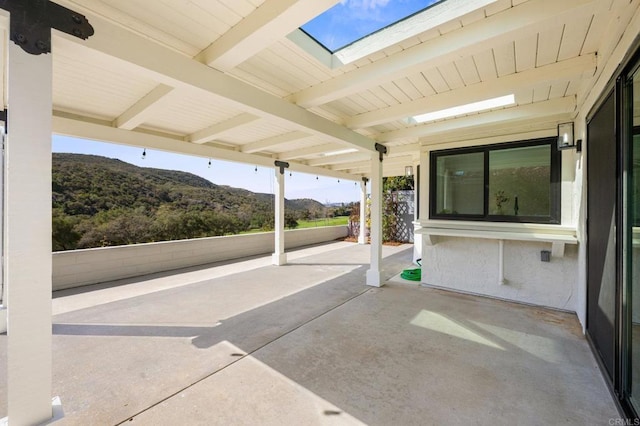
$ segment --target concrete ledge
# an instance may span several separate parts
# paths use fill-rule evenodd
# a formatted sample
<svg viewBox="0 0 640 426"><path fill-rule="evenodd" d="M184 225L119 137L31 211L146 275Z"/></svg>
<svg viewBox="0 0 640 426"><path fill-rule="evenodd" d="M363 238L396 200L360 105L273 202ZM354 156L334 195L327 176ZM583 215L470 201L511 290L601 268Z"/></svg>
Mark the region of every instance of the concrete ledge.
<svg viewBox="0 0 640 426"><path fill-rule="evenodd" d="M261 233L152 243L57 252L53 253L53 291L153 273L258 255L274 253L274 232ZM334 226L285 231L285 248L289 249L343 238L348 235L348 228L344 226Z"/></svg>

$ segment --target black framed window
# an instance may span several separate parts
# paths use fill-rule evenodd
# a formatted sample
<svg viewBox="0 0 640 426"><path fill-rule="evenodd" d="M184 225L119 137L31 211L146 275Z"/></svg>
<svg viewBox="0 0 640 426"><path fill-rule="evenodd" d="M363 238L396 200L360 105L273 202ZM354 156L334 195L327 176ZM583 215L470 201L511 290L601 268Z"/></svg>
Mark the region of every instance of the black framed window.
<svg viewBox="0 0 640 426"><path fill-rule="evenodd" d="M560 194L561 154L555 147L556 137L517 142L437 151L431 151L430 200L430 219L441 219L517 222L546 223L560 223Z"/></svg>

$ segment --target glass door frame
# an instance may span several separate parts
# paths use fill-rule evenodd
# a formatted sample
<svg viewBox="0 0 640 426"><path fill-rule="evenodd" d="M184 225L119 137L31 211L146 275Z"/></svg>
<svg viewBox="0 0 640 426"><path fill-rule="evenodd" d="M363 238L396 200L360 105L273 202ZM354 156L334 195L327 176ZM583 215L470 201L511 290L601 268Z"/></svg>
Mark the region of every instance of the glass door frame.
<svg viewBox="0 0 640 426"><path fill-rule="evenodd" d="M618 81L618 92L620 93L619 116L622 143L620 144L621 172L619 179L621 188L619 201L622 229L620 253L622 259L620 282L622 283L619 298L620 309L619 346L619 364L616 390L621 404L627 414L637 418L640 411L640 394L636 398L636 406L632 400L632 382L633 366L632 362L633 348L632 326L633 312L633 229L635 222L633 202L640 203L640 200L634 200L633 172L634 136L640 134L640 126L634 126L633 107L634 100L633 85L634 74L640 73L640 51L632 57ZM640 371L637 371L638 378L640 382Z"/></svg>
<svg viewBox="0 0 640 426"><path fill-rule="evenodd" d="M616 197L615 264L616 272L615 281L614 358L612 374L610 378L605 372L604 363L588 334L586 336L601 370L604 378L612 393L617 404L628 419L636 419L640 417L640 394L636 408L631 400L632 372L632 290L633 280L632 269L633 220L629 202L632 188L629 184L632 173L633 149L632 149L634 129L633 122L633 74L640 71L640 36L638 36L625 56L586 117L587 124L612 92L615 100L615 116L614 120L616 151L616 175ZM587 133L587 156L589 137ZM591 319L587 316L587 326ZM637 377L640 379L640 370ZM589 256L587 252L587 264Z"/></svg>

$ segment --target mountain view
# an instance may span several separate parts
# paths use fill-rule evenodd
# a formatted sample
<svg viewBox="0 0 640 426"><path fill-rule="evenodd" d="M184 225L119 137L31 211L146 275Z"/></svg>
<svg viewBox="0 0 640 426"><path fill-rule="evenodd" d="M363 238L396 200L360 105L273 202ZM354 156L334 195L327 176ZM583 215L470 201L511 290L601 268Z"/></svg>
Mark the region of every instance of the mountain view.
<svg viewBox="0 0 640 426"><path fill-rule="evenodd" d="M65 250L233 234L255 230L272 230L274 221L273 194L255 193L242 189L218 185L191 173L139 167L114 159L91 155L54 153L52 174L53 206L53 250ZM328 209L317 201L310 199L285 200L285 226L295 229L298 220L325 217Z"/></svg>

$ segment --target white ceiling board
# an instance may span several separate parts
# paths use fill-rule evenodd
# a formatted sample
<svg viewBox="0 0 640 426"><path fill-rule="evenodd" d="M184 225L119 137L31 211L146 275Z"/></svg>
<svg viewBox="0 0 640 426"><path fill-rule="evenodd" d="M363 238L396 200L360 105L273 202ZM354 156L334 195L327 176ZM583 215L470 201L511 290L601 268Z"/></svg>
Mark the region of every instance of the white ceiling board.
<svg viewBox="0 0 640 426"><path fill-rule="evenodd" d="M528 118L533 119L550 115L568 113L575 111L576 105L575 97L566 97L538 103L501 109L499 110L471 115L459 118L450 119L437 122L415 126L387 133L380 135L378 139L382 142L414 137L423 137L431 134L442 133L466 127L472 127L498 123L499 122L507 123L510 121L523 120Z"/></svg>
<svg viewBox="0 0 640 426"><path fill-rule="evenodd" d="M226 139L227 136L236 132L240 129L242 131L243 126L253 123L260 120L257 116L247 113L240 113L230 118L228 115L220 116L217 118L224 117L223 119L205 128L201 128L198 130L189 134L187 138L188 141L194 143L207 143L216 140Z"/></svg>
<svg viewBox="0 0 640 426"><path fill-rule="evenodd" d="M121 114L114 120L114 124L116 127L130 130L135 128L143 123L152 115L154 110L163 107L162 103L167 101L166 95L173 91L172 87L160 84Z"/></svg>
<svg viewBox="0 0 640 426"><path fill-rule="evenodd" d="M272 0L244 16L244 18L205 49L195 58L200 61L223 71L228 71L271 45L277 40L284 37L316 16L335 5L339 0Z"/></svg>
<svg viewBox="0 0 640 426"><path fill-rule="evenodd" d="M382 89L392 96L394 100L394 104L406 102L410 101L411 99L404 91L400 89L398 85L394 82L388 82L381 85Z"/></svg>
<svg viewBox="0 0 640 426"><path fill-rule="evenodd" d="M298 148L278 154L278 159L286 161L286 160L297 159L302 159L310 157L316 157L325 153L344 149L344 145L321 143L316 144L309 140L305 140L306 144Z"/></svg>
<svg viewBox="0 0 640 426"><path fill-rule="evenodd" d="M565 24L559 52L558 56L558 60L562 60L580 55L582 51L593 16L583 17L584 18L569 21Z"/></svg>
<svg viewBox="0 0 640 426"><path fill-rule="evenodd" d="M469 56L464 58L460 59L455 62L455 66L461 77L463 81L463 85L467 85L466 86L478 83L481 81L476 65L472 57Z"/></svg>
<svg viewBox="0 0 640 426"><path fill-rule="evenodd" d="M499 0L485 7L485 15L487 16L491 16L499 13L511 8L511 0Z"/></svg>
<svg viewBox="0 0 640 426"><path fill-rule="evenodd" d="M425 77L430 85L437 93L441 93L446 92L450 90L450 88L438 69L437 68L433 68L427 70L422 73Z"/></svg>
<svg viewBox="0 0 640 426"><path fill-rule="evenodd" d="M422 97L428 96L436 93L435 89L430 85L423 73L415 73L407 76L407 78L420 93L421 93Z"/></svg>
<svg viewBox="0 0 640 426"><path fill-rule="evenodd" d="M512 74L516 73L515 54L515 47L513 42L494 47L493 51L496 67L497 72L499 77L501 77Z"/></svg>
<svg viewBox="0 0 640 426"><path fill-rule="evenodd" d="M73 112L83 112L87 114L112 119L116 117L152 90L158 83L148 78L132 75L126 67L120 67L105 58L78 58L77 51L62 49L54 38L52 48L56 53L53 57L53 101L57 108Z"/></svg>
<svg viewBox="0 0 640 426"><path fill-rule="evenodd" d="M454 62L438 67L440 74L443 78L450 89L453 90L466 86L462 79Z"/></svg>
<svg viewBox="0 0 640 426"><path fill-rule="evenodd" d="M393 56L378 60L372 64L315 86L295 94L294 98L297 103L304 106L318 105L359 92L367 87L397 78L403 73L410 73L415 70L424 68L424 63L431 61L432 66L439 66L468 55L478 50L491 47L512 40L520 33L543 31L566 13L575 14L578 6L588 7L591 0L565 0L561 2L553 0L539 0L534 3L528 2L492 16L474 24L446 34L429 43L418 45Z"/></svg>
<svg viewBox="0 0 640 426"><path fill-rule="evenodd" d="M403 93L406 97L408 101L414 100L419 98L423 96L420 92L415 86L409 78L404 78L396 81L394 83Z"/></svg>
<svg viewBox="0 0 640 426"><path fill-rule="evenodd" d="M516 72L520 72L534 68L536 64L538 44L538 34L519 37L515 39L515 50Z"/></svg>
<svg viewBox="0 0 640 426"><path fill-rule="evenodd" d="M240 126L226 133L224 136L215 138L236 145L243 145L260 141L289 133L296 132L277 123L272 122L268 120L257 120L242 126Z"/></svg>
<svg viewBox="0 0 640 426"><path fill-rule="evenodd" d="M596 68L596 56L591 54L559 62L542 67L508 75L500 78L431 96L425 97L396 106L384 108L354 116L345 121L347 125L354 128L360 128L404 118L415 115L453 107L461 104L485 100L489 96L496 97L514 93L514 88L519 91L545 84L549 85L556 81L580 77L584 74L592 75Z"/></svg>
<svg viewBox="0 0 640 426"><path fill-rule="evenodd" d="M473 54L473 58L476 68L481 79L481 81L489 81L498 77L495 61L492 48Z"/></svg>
<svg viewBox="0 0 640 426"><path fill-rule="evenodd" d="M560 42L561 42L564 30L564 25L557 25L539 33L539 38L537 60L537 67L555 62L557 62L560 48Z"/></svg>
<svg viewBox="0 0 640 426"><path fill-rule="evenodd" d="M346 129L338 124L328 121L284 100L259 90L211 68L184 57L110 23L93 17L92 24L97 30L95 35L84 41L62 34L58 36L66 41L66 46L73 45L81 46L89 52L96 54L106 54L122 60L128 61L137 72L157 77L162 83L172 86L186 86L225 100L231 104L242 108L247 112L261 116L270 120L290 123L298 128L291 130L302 130L307 129L315 133L321 133L332 139L356 146L360 149L374 151L374 141Z"/></svg>
<svg viewBox="0 0 640 426"><path fill-rule="evenodd" d="M555 83L551 85L549 96L550 99L567 96L567 89L569 85L569 81L561 81Z"/></svg>
<svg viewBox="0 0 640 426"><path fill-rule="evenodd" d="M541 87L537 87L533 89L533 96L532 101L533 103L538 102L540 102L548 100L549 98L551 87L550 85L546 85Z"/></svg>

